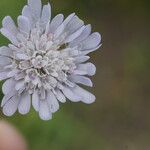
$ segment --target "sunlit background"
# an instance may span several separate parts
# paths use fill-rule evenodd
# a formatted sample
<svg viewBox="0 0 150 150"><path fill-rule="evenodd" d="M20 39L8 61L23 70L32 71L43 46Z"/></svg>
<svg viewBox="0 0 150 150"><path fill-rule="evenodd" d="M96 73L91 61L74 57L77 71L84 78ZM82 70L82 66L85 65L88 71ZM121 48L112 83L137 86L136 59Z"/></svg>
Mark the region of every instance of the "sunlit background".
<svg viewBox="0 0 150 150"><path fill-rule="evenodd" d="M87 105L80 103L73 103L69 102L62 104L60 110L53 115L53 120L46 122L40 120L37 113L32 109L28 115L22 116L17 113L13 117L8 118L0 114L0 119L4 119L13 124L23 134L27 141L30 150L85 150L150 150L150 2L147 0L67 0L51 0L53 11L53 16L59 13L63 13L67 16L74 11L87 24L91 23L94 31L100 32L102 36L102 47L94 53L90 54L91 60L97 67L97 73L95 77L93 77L94 87L88 90L94 93L97 98L95 103L91 105ZM16 18L21 12L22 7L26 4L26 0L0 0L0 22L5 15L10 15L15 21ZM5 45L9 42L2 36L0 36L0 45ZM43 3L47 3L49 0L43 0ZM2 91L0 94L2 100Z"/></svg>

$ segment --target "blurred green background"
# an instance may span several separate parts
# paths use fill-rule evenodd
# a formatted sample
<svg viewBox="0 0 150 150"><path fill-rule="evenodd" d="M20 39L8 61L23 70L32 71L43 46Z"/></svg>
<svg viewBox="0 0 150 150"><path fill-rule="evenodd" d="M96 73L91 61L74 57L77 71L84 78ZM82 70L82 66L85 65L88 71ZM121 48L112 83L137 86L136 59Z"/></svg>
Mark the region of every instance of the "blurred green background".
<svg viewBox="0 0 150 150"><path fill-rule="evenodd" d="M15 125L22 133L28 142L30 150L83 150L150 150L150 77L150 1L146 0L62 0L51 0L53 11L53 16L59 13L64 13L66 16L72 12L76 12L85 22L86 24L91 23L94 31L99 31L102 35L102 47L94 53L90 54L91 58L91 62L95 63L97 67L97 73L95 77L93 77L94 84L94 88L88 90L93 92L96 95L97 99L95 103L91 105L87 105L80 103L72 103L68 101L66 104L62 104L60 110L53 115L53 120L46 122L40 120L37 113L32 110L28 115L24 116L17 114L10 118L0 115L0 119L4 119ZM21 12L22 7L26 4L26 0L0 0L0 22L4 16L9 15L16 21L16 18ZM0 46L9 43L4 37L0 36ZM47 0L43 0L43 4L47 2ZM2 98L2 93L0 93L0 97Z"/></svg>

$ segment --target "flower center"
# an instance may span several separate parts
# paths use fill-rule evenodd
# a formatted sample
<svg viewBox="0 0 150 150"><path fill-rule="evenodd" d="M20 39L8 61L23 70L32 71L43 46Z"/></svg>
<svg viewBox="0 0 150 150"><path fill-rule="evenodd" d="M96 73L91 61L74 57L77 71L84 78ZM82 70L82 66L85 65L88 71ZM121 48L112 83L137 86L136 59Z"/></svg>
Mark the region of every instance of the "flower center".
<svg viewBox="0 0 150 150"><path fill-rule="evenodd" d="M30 36L27 40L22 42L20 48L21 54L25 55L26 56L24 60L21 59L19 62L18 68L24 72L25 76L25 83L27 83L29 89L33 89L37 87L43 87L46 89L53 89L63 83L70 84L71 84L68 80L68 76L76 67L75 62L74 64L74 59L71 54L72 49L66 47L68 46L62 42L63 40L60 36L59 40L54 40L53 34L48 34L48 35L44 33L38 29L33 29Z"/></svg>

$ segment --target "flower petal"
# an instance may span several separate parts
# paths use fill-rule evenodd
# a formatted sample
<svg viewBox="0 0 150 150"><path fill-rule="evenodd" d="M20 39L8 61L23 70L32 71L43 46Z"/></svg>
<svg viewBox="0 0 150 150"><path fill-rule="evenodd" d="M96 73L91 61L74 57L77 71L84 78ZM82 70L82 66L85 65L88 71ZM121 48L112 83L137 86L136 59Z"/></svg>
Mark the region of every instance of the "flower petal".
<svg viewBox="0 0 150 150"><path fill-rule="evenodd" d="M92 81L88 78L84 76L76 75L73 75L69 76L69 79L74 82L80 84L81 84L92 87L93 85Z"/></svg>
<svg viewBox="0 0 150 150"><path fill-rule="evenodd" d="M64 86L64 88L62 90L63 93L70 101L75 102L79 102L81 99L82 98L74 93L72 92L74 91L70 90L72 89L66 86Z"/></svg>
<svg viewBox="0 0 150 150"><path fill-rule="evenodd" d="M83 63L87 61L87 59L88 61L90 57L88 56L77 56L79 57L75 57L75 63L79 63L77 64L82 63Z"/></svg>
<svg viewBox="0 0 150 150"><path fill-rule="evenodd" d="M57 39L63 32L65 27L64 24L61 24L56 30L54 33L54 38Z"/></svg>
<svg viewBox="0 0 150 150"><path fill-rule="evenodd" d="M18 96L14 96L4 105L3 109L3 113L7 116L12 116L17 110L18 105L19 101L19 100Z"/></svg>
<svg viewBox="0 0 150 150"><path fill-rule="evenodd" d="M0 66L5 66L10 64L11 63L11 59L7 57L3 56L0 56Z"/></svg>
<svg viewBox="0 0 150 150"><path fill-rule="evenodd" d="M54 33L58 27L62 24L64 17L62 14L59 14L53 18L50 24L50 28L49 29L50 33Z"/></svg>
<svg viewBox="0 0 150 150"><path fill-rule="evenodd" d="M12 57L13 55L12 51L9 47L3 46L1 47L0 48L0 54L1 56Z"/></svg>
<svg viewBox="0 0 150 150"><path fill-rule="evenodd" d="M21 95L18 108L19 113L25 115L23 114L27 114L30 110L31 104L31 95L25 92Z"/></svg>
<svg viewBox="0 0 150 150"><path fill-rule="evenodd" d="M25 33L29 33L31 28L30 25L29 19L27 17L23 16L19 16L18 18L18 22L19 30L25 32Z"/></svg>
<svg viewBox="0 0 150 150"><path fill-rule="evenodd" d="M15 87L15 88L17 91L23 89L25 85L25 84L24 80L19 80L21 81L17 81Z"/></svg>
<svg viewBox="0 0 150 150"><path fill-rule="evenodd" d="M13 89L14 89L16 82L13 78L9 78L11 79L6 80L3 85L2 88L3 93L6 94L10 93L12 90Z"/></svg>
<svg viewBox="0 0 150 150"><path fill-rule="evenodd" d="M39 17L40 19L42 6L41 1L42 0L28 0L28 4L31 10L32 14L35 20L36 18L36 21Z"/></svg>
<svg viewBox="0 0 150 150"><path fill-rule="evenodd" d="M47 91L47 103L48 101L49 108L52 113L56 112L59 108L59 104L55 96L51 91Z"/></svg>
<svg viewBox="0 0 150 150"><path fill-rule="evenodd" d="M66 102L66 98L63 93L59 90L57 88L56 93L56 97L60 102L65 103Z"/></svg>
<svg viewBox="0 0 150 150"><path fill-rule="evenodd" d="M90 104L94 102L95 100L95 96L89 92L78 86L74 87L76 88L72 88L72 90L73 92L81 97L81 101L87 104Z"/></svg>
<svg viewBox="0 0 150 150"><path fill-rule="evenodd" d="M79 37L81 33L82 33L85 28L85 26L82 26L82 27L72 34L68 36L66 40L65 39L65 43L68 43L72 41L78 37Z"/></svg>
<svg viewBox="0 0 150 150"><path fill-rule="evenodd" d="M20 71L19 69L14 69L10 71L7 75L7 77L13 77L17 74L21 72Z"/></svg>
<svg viewBox="0 0 150 150"><path fill-rule="evenodd" d="M37 111L39 111L39 99L40 101L39 95L37 89L33 94L32 97L32 104L33 108Z"/></svg>
<svg viewBox="0 0 150 150"><path fill-rule="evenodd" d="M63 23L65 27L73 18L74 18L75 14L76 13L73 13L71 14L65 19Z"/></svg>
<svg viewBox="0 0 150 150"><path fill-rule="evenodd" d="M69 45L72 47L73 47L80 43L80 42L84 40L90 35L91 31L91 25L87 25L87 27L86 25L84 30L79 37L72 41Z"/></svg>
<svg viewBox="0 0 150 150"><path fill-rule="evenodd" d="M7 29L11 34L16 35L18 32L17 28L14 22L10 16L6 16L3 20L2 22L3 28Z"/></svg>
<svg viewBox="0 0 150 150"><path fill-rule="evenodd" d="M32 13L30 7L26 5L26 7L25 5L22 11L22 16L24 16L28 18L30 22L31 27L33 27L33 24L34 22L32 18Z"/></svg>
<svg viewBox="0 0 150 150"><path fill-rule="evenodd" d="M7 72L3 71L5 72L0 72L0 80L4 80L10 78L7 76L9 72Z"/></svg>
<svg viewBox="0 0 150 150"><path fill-rule="evenodd" d="M13 96L17 94L16 90L14 88L12 89L11 90L11 91L5 95L4 96L1 103L1 107L3 107Z"/></svg>
<svg viewBox="0 0 150 150"><path fill-rule="evenodd" d="M94 32L96 33L93 33L86 39L79 44L79 46L80 50L84 50L93 49L95 48L100 44L101 40L101 36L98 32Z"/></svg>
<svg viewBox="0 0 150 150"><path fill-rule="evenodd" d="M3 35L11 41L14 45L18 45L19 43L14 35L6 29L4 28L3 28L0 30L2 35Z"/></svg>
<svg viewBox="0 0 150 150"><path fill-rule="evenodd" d="M39 114L40 118L43 120L48 120L52 119L52 113L50 111L47 100L40 100Z"/></svg>
<svg viewBox="0 0 150 150"><path fill-rule="evenodd" d="M45 24L46 24L50 21L51 17L51 7L49 3L48 4L44 6L42 11L41 22Z"/></svg>
<svg viewBox="0 0 150 150"><path fill-rule="evenodd" d="M94 64L90 63L87 63L83 64L79 64L77 68L77 70L83 71L87 73L87 75L92 76L96 73L96 68Z"/></svg>
<svg viewBox="0 0 150 150"><path fill-rule="evenodd" d="M75 16L72 17L74 18L71 18L70 22L67 24L65 30L68 34L69 35L71 35L72 34L84 25L84 22L80 19L79 18L79 17L75 15ZM64 22L65 22L65 21L64 20Z"/></svg>
<svg viewBox="0 0 150 150"><path fill-rule="evenodd" d="M81 51L81 55L86 55L100 48L102 44L99 45L95 48L87 50Z"/></svg>

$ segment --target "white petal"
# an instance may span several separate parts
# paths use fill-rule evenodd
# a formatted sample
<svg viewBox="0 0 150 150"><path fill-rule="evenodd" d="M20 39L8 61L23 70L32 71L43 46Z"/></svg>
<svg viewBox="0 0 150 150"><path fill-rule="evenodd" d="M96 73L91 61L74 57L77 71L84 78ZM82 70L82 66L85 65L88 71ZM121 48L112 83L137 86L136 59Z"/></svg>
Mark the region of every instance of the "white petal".
<svg viewBox="0 0 150 150"><path fill-rule="evenodd" d="M24 79L26 75L24 72L22 72L15 75L15 80L17 80L17 81L21 79Z"/></svg>
<svg viewBox="0 0 150 150"><path fill-rule="evenodd" d="M23 115L28 113L30 111L31 103L31 95L27 93L24 92L21 96L20 99L18 109L19 113L23 114Z"/></svg>
<svg viewBox="0 0 150 150"><path fill-rule="evenodd" d="M31 28L30 25L30 23L28 18L24 16L19 16L18 19L18 24L20 31L22 31L26 33L29 33Z"/></svg>
<svg viewBox="0 0 150 150"><path fill-rule="evenodd" d="M25 85L25 81L23 80L19 80L21 81L17 81L15 87L15 88L17 91L23 89Z"/></svg>
<svg viewBox="0 0 150 150"><path fill-rule="evenodd" d="M87 27L86 25L84 30L78 38L77 38L69 44L72 48L73 47L80 43L80 42L84 40L90 35L91 31L91 25L87 25Z"/></svg>
<svg viewBox="0 0 150 150"><path fill-rule="evenodd" d="M45 100L46 98L46 90L42 87L41 86L39 93L39 95L41 100Z"/></svg>
<svg viewBox="0 0 150 150"><path fill-rule="evenodd" d="M68 36L66 40L65 39L65 43L68 43L72 41L78 37L79 35L80 37L80 35L83 31L85 28L85 26L82 26L82 27L72 34Z"/></svg>
<svg viewBox="0 0 150 150"><path fill-rule="evenodd" d="M59 108L59 104L55 96L51 91L47 91L47 103L48 101L49 108L52 113L56 112Z"/></svg>
<svg viewBox="0 0 150 150"><path fill-rule="evenodd" d="M65 27L64 24L61 24L56 30L54 33L54 38L57 39L63 32Z"/></svg>
<svg viewBox="0 0 150 150"><path fill-rule="evenodd" d="M61 94L63 93L59 90L56 90L56 97L60 102L65 103L66 102L66 98L65 98L64 94Z"/></svg>
<svg viewBox="0 0 150 150"><path fill-rule="evenodd" d="M63 23L65 27L71 20L72 20L75 15L75 13L70 14L66 19L65 19Z"/></svg>
<svg viewBox="0 0 150 150"><path fill-rule="evenodd" d="M16 35L18 31L16 26L14 22L10 16L6 16L3 20L2 22L3 28L5 28L6 29L14 35Z"/></svg>
<svg viewBox="0 0 150 150"><path fill-rule="evenodd" d="M65 30L68 34L69 35L74 33L75 32L84 25L84 23L81 19L80 20L78 16L74 16L66 26Z"/></svg>
<svg viewBox="0 0 150 150"><path fill-rule="evenodd" d="M90 57L88 56L77 56L79 57L75 57L75 63L79 63L77 64L82 63L86 61L89 60Z"/></svg>
<svg viewBox="0 0 150 150"><path fill-rule="evenodd" d="M11 79L6 80L3 85L2 88L2 92L5 94L7 94L11 92L12 90L13 89L14 89L16 82L13 78L9 78Z"/></svg>
<svg viewBox="0 0 150 150"><path fill-rule="evenodd" d="M81 97L73 93L73 91L68 87L64 86L64 88L62 90L63 94L71 101L75 102L79 102L81 99Z"/></svg>
<svg viewBox="0 0 150 150"><path fill-rule="evenodd" d="M42 23L46 23L50 21L51 17L51 7L49 3L47 4L49 5L46 5L43 7L41 21Z"/></svg>
<svg viewBox="0 0 150 150"><path fill-rule="evenodd" d="M32 102L33 108L37 111L39 111L39 99L40 101L38 91L37 90L33 93L32 98Z"/></svg>
<svg viewBox="0 0 150 150"><path fill-rule="evenodd" d="M101 40L101 35L98 33L96 32L92 34L86 39L79 44L80 50L84 50L93 49L95 48L100 44Z"/></svg>
<svg viewBox="0 0 150 150"><path fill-rule="evenodd" d="M72 88L73 92L78 95L81 96L82 100L81 98L81 101L87 104L90 104L94 102L96 98L95 97L94 95L89 92L78 86L74 87L76 88Z"/></svg>
<svg viewBox="0 0 150 150"><path fill-rule="evenodd" d="M43 120L48 120L52 119L52 112L51 114L48 104L49 103L45 100L40 100L39 114L40 118Z"/></svg>
<svg viewBox="0 0 150 150"><path fill-rule="evenodd" d="M100 44L100 45L93 49L81 51L81 55L86 55L100 48L102 44Z"/></svg>
<svg viewBox="0 0 150 150"><path fill-rule="evenodd" d="M4 96L2 100L1 107L3 107L9 100L11 98L18 93L14 90L16 89L11 89L10 92L5 95Z"/></svg>
<svg viewBox="0 0 150 150"><path fill-rule="evenodd" d="M11 63L11 59L7 57L3 56L0 56L0 65L3 66L9 65Z"/></svg>
<svg viewBox="0 0 150 150"><path fill-rule="evenodd" d="M28 18L30 22L30 25L33 25L33 22L32 15L30 7L26 5L26 7L25 5L22 11L22 15Z"/></svg>
<svg viewBox="0 0 150 150"><path fill-rule="evenodd" d="M9 72L0 72L0 80L4 80L10 77L7 76Z"/></svg>
<svg viewBox="0 0 150 150"><path fill-rule="evenodd" d="M49 31L52 33L54 33L58 27L62 24L64 17L62 14L59 14L53 18L50 25Z"/></svg>
<svg viewBox="0 0 150 150"><path fill-rule="evenodd" d="M0 55L8 57L12 57L13 55L12 51L9 47L3 46L1 47L0 48Z"/></svg>
<svg viewBox="0 0 150 150"><path fill-rule="evenodd" d="M17 110L18 105L19 101L19 100L18 96L16 96L12 97L4 106L3 109L3 113L7 116L12 116Z"/></svg>
<svg viewBox="0 0 150 150"><path fill-rule="evenodd" d="M87 75L87 72L86 71L78 70L74 70L73 73L75 75Z"/></svg>
<svg viewBox="0 0 150 150"><path fill-rule="evenodd" d="M3 28L0 30L2 34L3 35L11 41L14 45L18 45L19 43L16 38L11 32L4 28Z"/></svg>
<svg viewBox="0 0 150 150"><path fill-rule="evenodd" d="M96 73L96 68L94 64L90 63L84 63L86 64L82 64L78 65L77 70L85 71L87 74L87 75L92 76Z"/></svg>
<svg viewBox="0 0 150 150"><path fill-rule="evenodd" d="M13 77L17 74L21 72L20 71L19 69L14 69L8 73L7 76L8 77Z"/></svg>
<svg viewBox="0 0 150 150"><path fill-rule="evenodd" d="M8 45L11 50L19 52L17 51L21 51L20 50L17 46L12 45L14 44L10 44Z"/></svg>
<svg viewBox="0 0 150 150"><path fill-rule="evenodd" d="M28 0L28 4L31 10L32 14L34 18L35 19L36 19L40 18L41 14L42 4L41 5L41 0Z"/></svg>
<svg viewBox="0 0 150 150"><path fill-rule="evenodd" d="M69 76L69 79L74 82L80 84L81 84L92 87L93 85L92 81L88 78L84 76L76 75L73 75Z"/></svg>
<svg viewBox="0 0 150 150"><path fill-rule="evenodd" d="M27 35L28 37L29 35L27 32L23 31L20 30L21 33L17 34L17 36L16 36L18 41L21 43L26 43L27 39Z"/></svg>

